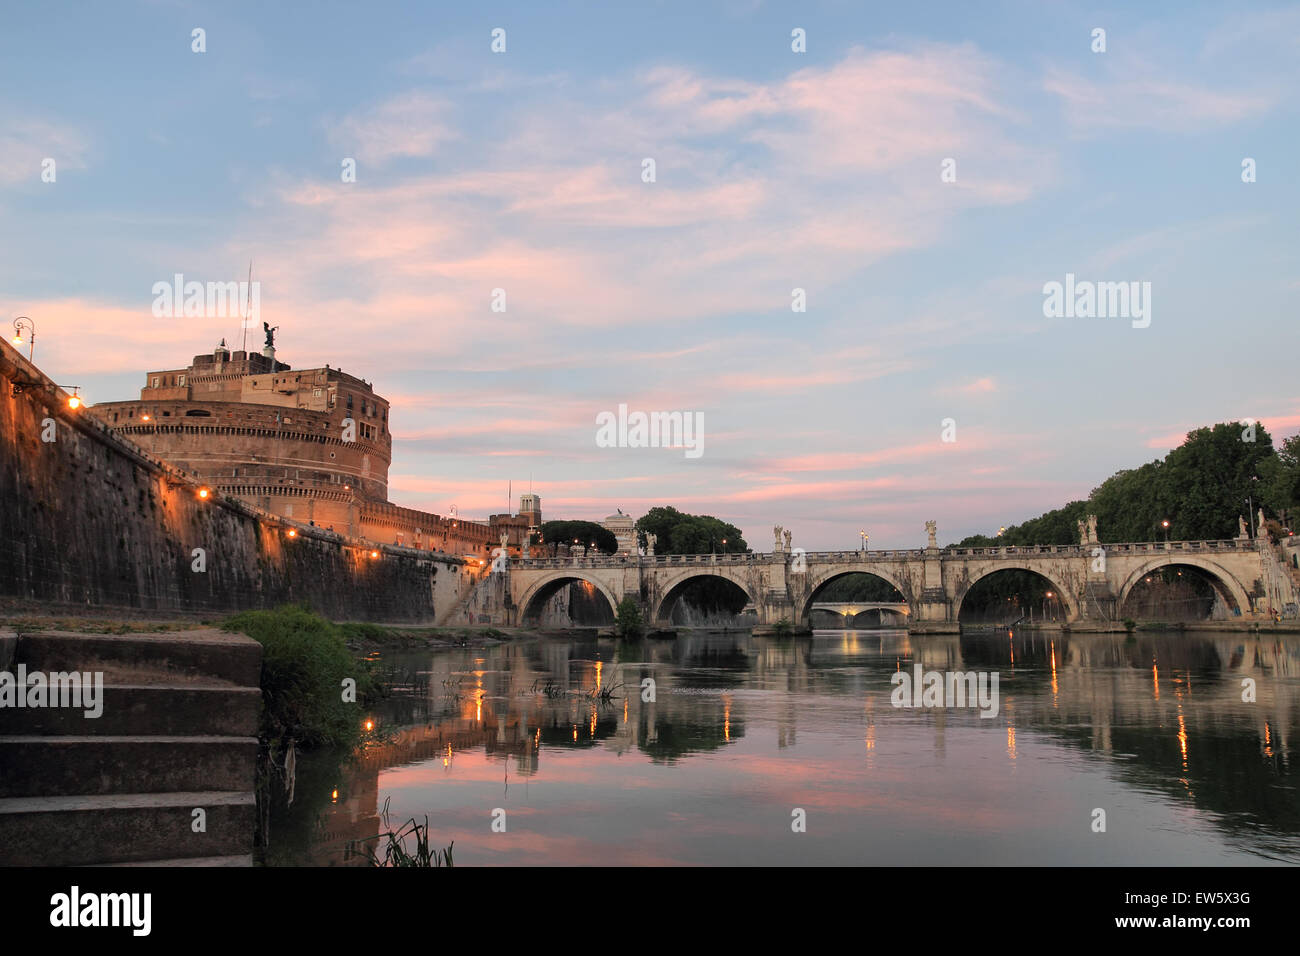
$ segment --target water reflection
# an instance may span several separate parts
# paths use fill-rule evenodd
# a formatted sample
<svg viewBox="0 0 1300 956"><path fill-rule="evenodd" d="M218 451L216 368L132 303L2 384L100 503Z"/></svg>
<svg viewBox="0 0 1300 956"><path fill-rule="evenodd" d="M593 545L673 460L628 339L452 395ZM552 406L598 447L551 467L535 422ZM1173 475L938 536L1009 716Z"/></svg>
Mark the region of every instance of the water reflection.
<svg viewBox="0 0 1300 956"><path fill-rule="evenodd" d="M379 833L379 807L390 797L394 825L427 814L441 846L455 839L457 862L464 864L699 863L947 863L1170 864L1300 862L1300 809L1290 745L1296 731L1300 641L1233 633L1106 635L985 631L947 636L912 636L900 631L832 631L801 639L756 638L740 632L684 634L675 641L522 640L487 648L450 649L396 657L416 675L414 694L393 698L378 721L392 740L309 784L335 796L322 808L305 802L301 814L317 822L314 835L276 860L345 864L345 841ZM918 665L932 671L997 671L1001 702L992 720L971 709L894 708L890 676ZM1091 832L1092 809L1107 809L1108 832ZM792 809L807 811L807 833L791 833ZM490 831L493 809L506 809L507 833ZM1254 680L1255 701L1242 700L1244 678Z"/></svg>

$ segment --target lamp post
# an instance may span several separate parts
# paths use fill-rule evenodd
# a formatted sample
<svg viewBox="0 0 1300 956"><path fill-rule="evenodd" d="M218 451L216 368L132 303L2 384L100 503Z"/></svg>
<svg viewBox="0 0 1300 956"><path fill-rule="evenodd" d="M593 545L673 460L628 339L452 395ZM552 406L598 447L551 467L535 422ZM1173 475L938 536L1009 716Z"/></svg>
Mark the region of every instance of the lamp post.
<svg viewBox="0 0 1300 956"><path fill-rule="evenodd" d="M1168 519L1162 520L1162 524L1165 534L1166 550L1168 550L1169 540L1169 531L1170 523Z"/></svg>
<svg viewBox="0 0 1300 956"><path fill-rule="evenodd" d="M29 331L29 336L27 342L29 346L29 362L33 361L35 334L36 336L36 328L33 320L26 316L19 316L12 321L15 333L11 341L14 347L20 349L24 343L22 331L25 326Z"/></svg>
<svg viewBox="0 0 1300 956"><path fill-rule="evenodd" d="M865 553L867 549L867 545L869 536L865 530L860 530L861 544L861 550Z"/></svg>

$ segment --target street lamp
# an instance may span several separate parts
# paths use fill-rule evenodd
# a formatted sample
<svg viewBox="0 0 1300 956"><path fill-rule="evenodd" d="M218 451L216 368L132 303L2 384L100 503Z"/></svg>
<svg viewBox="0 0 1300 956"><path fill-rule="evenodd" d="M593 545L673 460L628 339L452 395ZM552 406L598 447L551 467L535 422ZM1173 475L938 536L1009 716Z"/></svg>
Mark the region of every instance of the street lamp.
<svg viewBox="0 0 1300 956"><path fill-rule="evenodd" d="M1047 620L1047 602L1053 598L1053 592L1047 590L1043 604L1043 614L1044 620Z"/></svg>
<svg viewBox="0 0 1300 956"><path fill-rule="evenodd" d="M1167 550L1169 541L1169 531L1170 523L1168 519L1164 519L1162 522L1162 526L1165 532Z"/></svg>
<svg viewBox="0 0 1300 956"><path fill-rule="evenodd" d="M861 549L864 553L867 549L867 544L869 536L865 530L860 530L859 534L862 540Z"/></svg>
<svg viewBox="0 0 1300 956"><path fill-rule="evenodd" d="M26 316L18 316L13 322L15 333L11 341L14 347L20 349L24 343L22 332L24 325L29 331L28 343L29 347L29 362L31 362L34 351L34 344L36 329L33 320Z"/></svg>

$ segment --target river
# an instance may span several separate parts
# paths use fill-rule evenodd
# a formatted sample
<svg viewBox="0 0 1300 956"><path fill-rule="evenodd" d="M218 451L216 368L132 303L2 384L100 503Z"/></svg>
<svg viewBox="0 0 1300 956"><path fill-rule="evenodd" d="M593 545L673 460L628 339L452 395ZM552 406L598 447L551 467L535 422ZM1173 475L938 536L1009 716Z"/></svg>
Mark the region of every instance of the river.
<svg viewBox="0 0 1300 956"><path fill-rule="evenodd" d="M1294 750L1300 718L1300 638L1212 632L1087 635L1001 630L932 637L877 631L817 631L811 638L759 638L745 632L682 631L677 639L627 643L591 637L523 638L495 645L385 655L403 688L366 718L382 740L345 766L302 761L294 810L273 827L271 863L357 864L347 841L379 834L385 806L391 827L428 816L434 845L454 844L455 865L872 864L1222 865L1300 862L1300 806ZM996 714L965 706L897 706L896 673L923 672L997 674Z"/></svg>

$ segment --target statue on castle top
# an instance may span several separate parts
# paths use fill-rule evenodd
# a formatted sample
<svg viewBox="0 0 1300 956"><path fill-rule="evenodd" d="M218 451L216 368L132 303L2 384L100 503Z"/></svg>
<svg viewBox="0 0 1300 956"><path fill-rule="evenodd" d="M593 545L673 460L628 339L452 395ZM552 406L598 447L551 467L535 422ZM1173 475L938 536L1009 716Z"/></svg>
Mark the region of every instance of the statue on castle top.
<svg viewBox="0 0 1300 956"><path fill-rule="evenodd" d="M263 325L265 333L265 347L270 348L274 348L274 333L278 330L278 326L274 327L270 327L268 322L264 321Z"/></svg>
<svg viewBox="0 0 1300 956"><path fill-rule="evenodd" d="M937 548L937 522L934 520L926 520L925 527L928 537L928 547L932 549Z"/></svg>
<svg viewBox="0 0 1300 956"><path fill-rule="evenodd" d="M502 531L500 535L500 545L503 552L507 550L508 546L508 532Z"/></svg>

